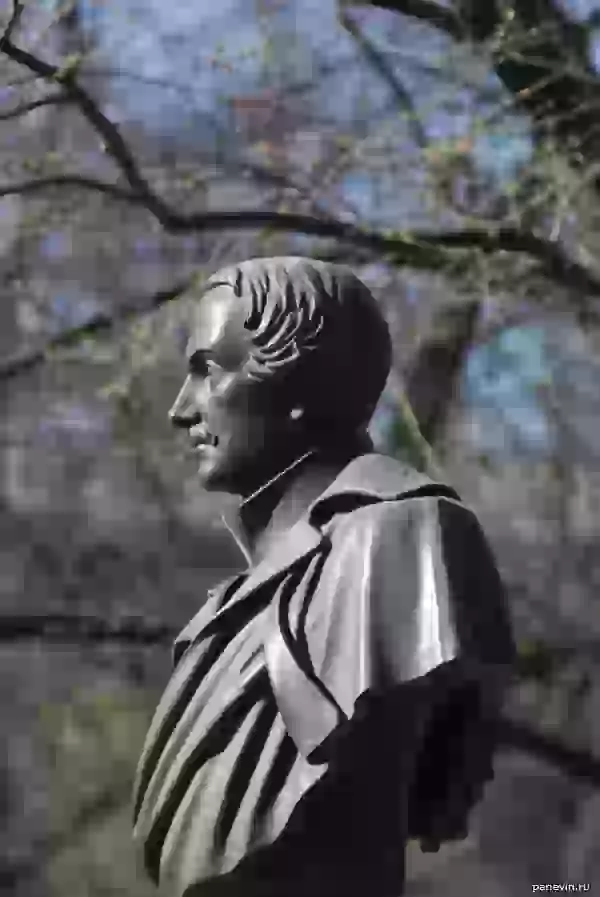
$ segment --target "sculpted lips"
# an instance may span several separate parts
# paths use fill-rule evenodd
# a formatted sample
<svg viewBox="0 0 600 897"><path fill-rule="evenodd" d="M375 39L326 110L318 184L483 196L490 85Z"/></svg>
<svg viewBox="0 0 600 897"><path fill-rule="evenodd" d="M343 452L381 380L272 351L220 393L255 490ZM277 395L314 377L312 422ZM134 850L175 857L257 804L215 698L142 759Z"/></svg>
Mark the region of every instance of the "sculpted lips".
<svg viewBox="0 0 600 897"><path fill-rule="evenodd" d="M210 447L215 447L218 443L218 437L211 433L203 423L192 427L189 430L189 435L193 448Z"/></svg>

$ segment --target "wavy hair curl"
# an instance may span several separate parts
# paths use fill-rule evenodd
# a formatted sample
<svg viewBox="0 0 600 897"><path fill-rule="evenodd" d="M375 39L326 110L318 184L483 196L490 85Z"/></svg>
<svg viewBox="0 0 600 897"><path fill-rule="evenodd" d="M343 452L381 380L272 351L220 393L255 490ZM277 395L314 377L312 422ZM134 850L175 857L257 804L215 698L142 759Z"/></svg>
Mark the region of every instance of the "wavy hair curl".
<svg viewBox="0 0 600 897"><path fill-rule="evenodd" d="M388 327L376 301L366 286L347 267L306 258L289 256L251 259L216 273L210 281L230 284L235 294L244 304L244 325L250 336L250 355L246 364L246 373L257 382L274 378L287 391L291 402L302 402L307 414L323 426L334 425L362 429L368 425L387 380L391 364L391 341Z"/></svg>

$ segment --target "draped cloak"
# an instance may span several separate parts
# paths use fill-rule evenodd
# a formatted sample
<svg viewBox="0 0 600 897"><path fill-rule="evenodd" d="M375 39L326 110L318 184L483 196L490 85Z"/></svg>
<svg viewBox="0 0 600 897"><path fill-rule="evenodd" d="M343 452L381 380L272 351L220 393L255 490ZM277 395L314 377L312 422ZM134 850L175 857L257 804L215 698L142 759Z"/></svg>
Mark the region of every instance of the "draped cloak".
<svg viewBox="0 0 600 897"><path fill-rule="evenodd" d="M354 458L300 519L278 538L261 562L210 591L206 603L174 641L174 671L152 721L138 768L134 792L134 838L148 874L168 897L295 895L397 897L404 885L403 840L418 837L423 847L465 834L466 817L492 773L493 729L514 651L502 585L491 551L476 517L452 489L391 458L373 453ZM407 788L397 789L403 731L410 729L391 697L419 681L432 681L437 696ZM370 696L380 709L362 729L363 749L352 748L352 736ZM368 762L349 761L336 779L329 769L341 744Z"/></svg>

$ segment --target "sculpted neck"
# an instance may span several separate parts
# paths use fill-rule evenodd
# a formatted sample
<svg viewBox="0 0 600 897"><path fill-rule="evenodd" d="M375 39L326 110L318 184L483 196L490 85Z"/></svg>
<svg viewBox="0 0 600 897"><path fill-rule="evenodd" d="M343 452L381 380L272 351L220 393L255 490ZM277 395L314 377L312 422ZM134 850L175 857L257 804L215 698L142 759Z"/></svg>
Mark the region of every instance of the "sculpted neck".
<svg viewBox="0 0 600 897"><path fill-rule="evenodd" d="M311 505L335 479L352 459L373 450L371 440L366 436L346 441L344 445L310 450L301 455L290 464L276 474L250 496L244 499L239 506L236 519L226 523L251 566L257 564L268 552L271 545L303 516Z"/></svg>

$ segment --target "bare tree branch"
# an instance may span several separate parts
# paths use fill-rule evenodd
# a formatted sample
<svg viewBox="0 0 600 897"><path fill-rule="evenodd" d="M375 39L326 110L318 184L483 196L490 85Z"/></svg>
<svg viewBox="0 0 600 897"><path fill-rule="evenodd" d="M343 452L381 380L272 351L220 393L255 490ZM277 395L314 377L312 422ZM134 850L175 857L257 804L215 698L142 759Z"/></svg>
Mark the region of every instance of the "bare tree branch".
<svg viewBox="0 0 600 897"><path fill-rule="evenodd" d="M452 260L444 250L462 250L477 249L485 253L504 252L523 253L540 262L544 273L563 286L593 295L600 295L600 279L582 265L566 256L559 245L514 227L471 228L437 233L418 231L399 235L370 230L332 219L323 220L309 215L262 210L244 210L180 213L170 209L159 200L160 212L154 203L149 207L147 197L118 186L81 175L60 175L26 181L0 188L0 196L32 193L54 187L78 187L106 194L115 199L139 205L151 211L169 233L181 233L228 229L232 230L266 228L281 232L296 232L324 238L335 238L389 256L399 263L425 270L442 270L452 265Z"/></svg>
<svg viewBox="0 0 600 897"><path fill-rule="evenodd" d="M450 262L444 249L478 249L484 252L508 251L525 253L540 262L544 271L559 283L587 294L597 295L600 291L600 281L584 267L566 257L559 246L514 228L480 230L474 229L436 234L388 235L363 229L336 220L321 220L311 216L263 211L211 212L179 213L157 196L141 173L131 151L117 126L104 115L87 91L78 84L71 68L64 71L15 46L10 40L4 40L3 53L48 80L61 85L67 98L75 104L102 139L107 152L116 164L131 189L77 175L65 175L28 181L0 188L0 196L18 193L30 193L51 187L77 186L101 192L113 198L143 206L171 233L220 229L271 228L278 231L296 232L342 240L389 256L398 263L429 270L444 270ZM408 7L437 7L434 3L411 0Z"/></svg>
<svg viewBox="0 0 600 897"><path fill-rule="evenodd" d="M500 80L513 97L516 104L530 116L537 136L552 138L559 149L575 167L587 167L596 163L600 149L600 130L597 111L600 106L600 78L590 62L590 40L594 25L593 19L585 23L576 22L559 0L515 0L508 6L499 0L459 0L452 9L427 0L358 0L357 5L386 9L425 22L459 41L464 40L488 44L491 51L491 62ZM593 186L600 191L600 177L596 177ZM510 19L504 15L509 9Z"/></svg>
<svg viewBox="0 0 600 897"><path fill-rule="evenodd" d="M50 862L63 851L72 848L74 843L81 842L89 832L130 802L130 794L121 781L112 783L84 802L76 811L73 818L64 831L49 833L35 839L30 848L28 858L15 861L8 861L0 879L0 887L14 893L27 882L32 883L41 878Z"/></svg>
<svg viewBox="0 0 600 897"><path fill-rule="evenodd" d="M439 442L449 411L452 406L458 383L473 341L481 307L480 300L474 300L459 306L443 309L436 320L433 331L422 343L406 380L406 393L424 438L432 445Z"/></svg>
<svg viewBox="0 0 600 897"><path fill-rule="evenodd" d="M357 0L340 0L340 5L343 10L360 5L367 5L403 14L420 20L442 31L458 41L465 38L465 32L459 17L454 11L431 0L372 0L365 4Z"/></svg>
<svg viewBox="0 0 600 897"><path fill-rule="evenodd" d="M138 200L145 203L146 207L159 218L169 211L162 200L155 195L148 182L142 175L132 154L118 127L106 117L90 94L77 83L74 71L70 68L63 70L40 59L28 52L15 46L10 39L5 39L2 45L2 52L14 61L24 66L34 73L62 87L66 97L73 102L103 141L106 151L113 160Z"/></svg>
<svg viewBox="0 0 600 897"><path fill-rule="evenodd" d="M179 630L174 627L159 623L154 623L136 618L124 620L118 623L112 623L97 617L60 614L54 613L41 616L9 614L0 614L0 642L12 642L21 640L40 639L64 643L117 642L140 644L170 644L176 636Z"/></svg>
<svg viewBox="0 0 600 897"><path fill-rule="evenodd" d="M342 11L339 18L342 25L355 42L369 64L388 86L400 109L405 112L408 126L415 144L421 148L426 148L428 141L427 135L423 127L409 91L404 87L386 58L362 31L358 25L346 12Z"/></svg>
<svg viewBox="0 0 600 897"><path fill-rule="evenodd" d="M452 258L445 249L479 249L485 253L497 251L522 252L537 259L543 272L569 289L574 289L577 302L575 309L581 319L593 320L595 312L588 300L590 296L600 296L600 281L579 264L566 258L559 246L509 228L488 231L470 230L433 234L421 232L401 237L366 231L341 222L320 220L309 216L255 211L201 213L195 216L197 230L269 227L275 230L301 232L323 237L333 237L390 256L396 263L432 271L441 270L452 265ZM37 349L27 350L0 362L0 381L6 381L43 363L52 351L73 345L84 339L109 330L134 316L152 311L177 298L194 284L197 276L192 276L167 289L160 290L146 302L124 307L112 314L99 313L82 325L64 331ZM427 428L433 433L437 428L435 421L437 412L423 410L421 399L416 400L419 420L431 422ZM410 392L423 396L416 371ZM455 350L449 350L448 361ZM435 353L433 344L427 349Z"/></svg>
<svg viewBox="0 0 600 897"><path fill-rule="evenodd" d="M0 381L8 380L35 367L44 362L53 351L71 346L85 339L107 331L137 315L151 312L171 301L178 298L193 285L197 278L196 274L167 289L160 290L144 303L124 306L111 314L98 313L82 325L65 330L39 348L18 353L12 357L0 362Z"/></svg>
<svg viewBox="0 0 600 897"><path fill-rule="evenodd" d="M154 646L158 644L171 645L179 630L166 624L152 623L138 619L125 620L118 624L111 624L101 618L83 617L54 614L45 616L9 615L0 615L0 642L35 638L67 644L72 643L81 644L105 642ZM567 775L585 780L596 786L600 786L600 760L587 751L567 747L548 734L532 730L528 725L504 716L500 721L498 729L499 742L502 747L520 750L537 757L555 766ZM102 799L97 807L94 801L88 810L95 819L97 809L105 807ZM113 801L108 798L108 809L113 809Z"/></svg>
<svg viewBox="0 0 600 897"><path fill-rule="evenodd" d="M0 112L0 121L5 121L17 118L29 112L39 108L51 105L56 105L65 104L69 102L68 98L61 94L56 94L33 101L21 104L5 112Z"/></svg>
<svg viewBox="0 0 600 897"><path fill-rule="evenodd" d="M268 166L244 159L228 159L221 156L215 159L218 164L221 173L235 177L251 178L256 183L282 191L296 194L300 199L309 204L311 210L323 219L334 220L325 207L314 197L317 192L312 185L300 183L286 174Z"/></svg>
<svg viewBox="0 0 600 897"><path fill-rule="evenodd" d="M75 187L105 194L115 199L128 202L135 205L146 206L146 199L132 191L114 184L83 175L75 174L64 174L24 180L0 187L0 198L5 196L34 194L52 188L64 188Z"/></svg>
<svg viewBox="0 0 600 897"><path fill-rule="evenodd" d="M590 63L589 50L590 32L586 26L574 21L557 0L538 0L533 4L525 0L518 0L512 4L512 17L502 38L495 40L493 62L496 72L519 106L528 112L538 133L560 140L564 151L573 160L597 161L599 142L593 135L597 124L597 109L600 102L600 80ZM500 32L503 20L502 4L496 1L484 4L470 0L463 0L461 7L470 38L477 41L493 41Z"/></svg>
<svg viewBox="0 0 600 897"><path fill-rule="evenodd" d="M11 16L2 36L0 38L0 52L4 51L6 46L10 41L12 35L18 25L21 16L25 8L25 4L17 0L13 0Z"/></svg>
<svg viewBox="0 0 600 897"><path fill-rule="evenodd" d="M581 779L595 786L600 788L600 760L588 751L572 748L562 744L550 735L537 731L532 730L530 726L515 720L504 717L500 722L498 735L501 745L533 755L551 764L570 777Z"/></svg>

